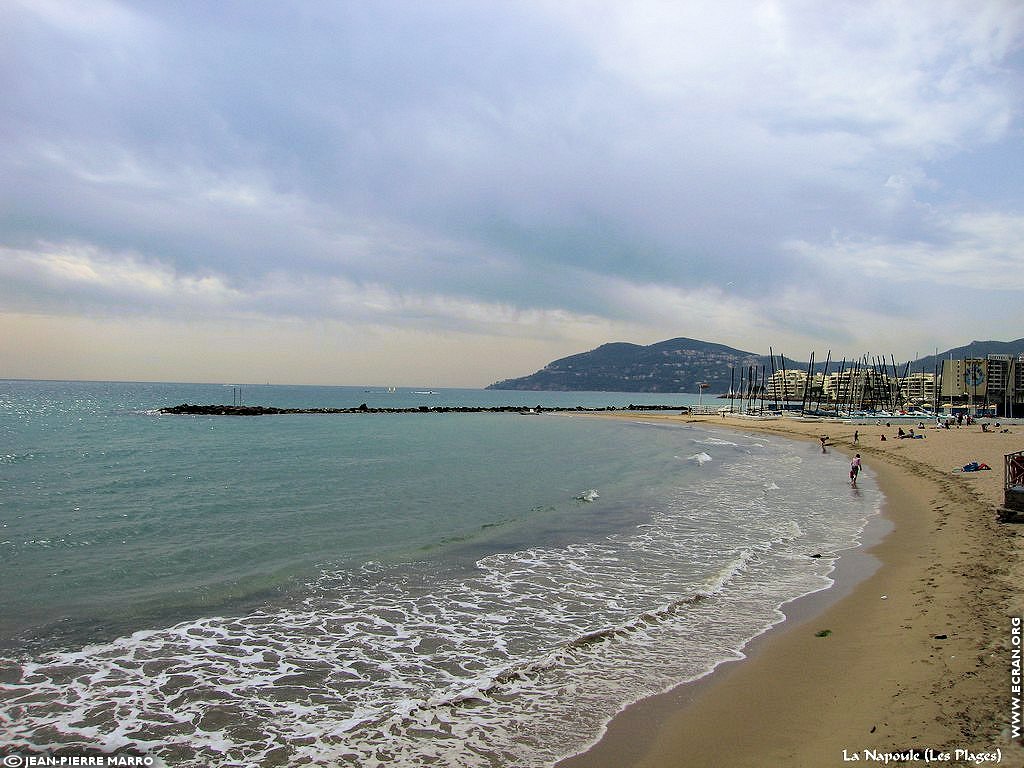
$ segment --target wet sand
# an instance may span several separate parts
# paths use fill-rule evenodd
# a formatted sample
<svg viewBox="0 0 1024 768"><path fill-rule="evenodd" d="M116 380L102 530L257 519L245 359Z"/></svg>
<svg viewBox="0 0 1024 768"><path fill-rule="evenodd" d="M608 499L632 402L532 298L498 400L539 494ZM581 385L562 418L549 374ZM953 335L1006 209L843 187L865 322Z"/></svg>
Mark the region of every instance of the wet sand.
<svg viewBox="0 0 1024 768"><path fill-rule="evenodd" d="M723 665L710 676L631 706L611 723L604 738L588 752L559 764L560 768L682 768L692 766L804 766L808 768L880 764L888 753L892 762L925 764L926 750L947 765L995 764L1024 767L1024 748L1010 736L1012 619L1024 615L1024 569L1021 562L1024 526L998 523L994 511L1002 502L1004 454L1024 449L1024 425L1009 426L1010 433L984 433L979 425L949 430L915 428L925 439L896 439L897 426L706 417L622 414L618 418L681 421L816 441L828 434L830 452L861 453L865 469L859 485L877 484L885 493L884 522L869 527L863 548L841 557L834 588L786 606L787 620L749 645L746 660ZM984 462L994 469L970 474L952 471L972 461Z"/></svg>

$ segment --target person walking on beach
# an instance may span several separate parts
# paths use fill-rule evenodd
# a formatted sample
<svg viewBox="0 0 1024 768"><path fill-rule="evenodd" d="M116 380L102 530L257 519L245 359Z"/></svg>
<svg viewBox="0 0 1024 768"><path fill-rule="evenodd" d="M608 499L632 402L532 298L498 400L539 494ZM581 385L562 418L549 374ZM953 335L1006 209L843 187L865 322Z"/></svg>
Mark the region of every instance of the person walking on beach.
<svg viewBox="0 0 1024 768"><path fill-rule="evenodd" d="M859 438L859 430L855 430L853 437L853 443L857 445Z"/></svg>
<svg viewBox="0 0 1024 768"><path fill-rule="evenodd" d="M861 460L861 455L858 453L852 461L850 469L850 479L852 488L857 486L857 478L862 467Z"/></svg>

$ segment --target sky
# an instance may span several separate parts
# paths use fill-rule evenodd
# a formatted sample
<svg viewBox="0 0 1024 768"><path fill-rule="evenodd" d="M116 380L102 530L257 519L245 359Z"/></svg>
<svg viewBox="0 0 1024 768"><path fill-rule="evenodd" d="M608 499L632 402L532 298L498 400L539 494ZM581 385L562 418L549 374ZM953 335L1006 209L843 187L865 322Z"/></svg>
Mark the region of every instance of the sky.
<svg viewBox="0 0 1024 768"><path fill-rule="evenodd" d="M1024 3L1013 0L575 2L571 0L252 1L0 0L0 377L476 387L531 373L552 360L617 340L642 344L683 336L799 359L879 354L907 360L978 340L1024 338Z"/></svg>

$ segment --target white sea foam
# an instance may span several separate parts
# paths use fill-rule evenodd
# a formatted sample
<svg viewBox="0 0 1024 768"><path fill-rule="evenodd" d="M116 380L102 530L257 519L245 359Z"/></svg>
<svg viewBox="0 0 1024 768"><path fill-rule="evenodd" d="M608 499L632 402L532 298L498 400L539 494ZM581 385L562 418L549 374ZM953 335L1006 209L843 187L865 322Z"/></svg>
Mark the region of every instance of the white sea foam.
<svg viewBox="0 0 1024 768"><path fill-rule="evenodd" d="M707 673L723 661L741 657L744 643L784 617L778 607L794 597L827 587L833 558L808 559L807 550L835 552L853 544L865 519L865 496L838 498L825 510L805 502L819 481L781 447L753 461L742 455L717 461L714 481L694 471L642 526L598 541L501 553L480 559L468 573L370 563L357 570L326 570L299 602L235 617L209 617L37 659L9 661L15 681L0 684L0 734L7 743L53 748L63 745L139 748L157 753L173 765L246 764L397 766L541 766L587 746L622 705ZM792 494L766 494L762 478L769 467Z"/></svg>
<svg viewBox="0 0 1024 768"><path fill-rule="evenodd" d="M739 447L739 444L733 441L714 437L705 437L707 438L693 440L694 443L705 445L728 446Z"/></svg>

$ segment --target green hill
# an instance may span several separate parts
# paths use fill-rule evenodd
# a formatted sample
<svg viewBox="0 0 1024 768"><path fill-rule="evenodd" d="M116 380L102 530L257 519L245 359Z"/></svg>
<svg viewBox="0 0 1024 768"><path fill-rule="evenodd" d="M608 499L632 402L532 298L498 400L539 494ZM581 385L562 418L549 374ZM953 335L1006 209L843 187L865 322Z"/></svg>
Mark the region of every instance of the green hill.
<svg viewBox="0 0 1024 768"><path fill-rule="evenodd" d="M604 391L634 392L697 392L699 382L708 382L710 394L729 390L731 369L767 363L766 357L719 344L684 338L677 338L646 346L620 342L605 344L593 350L554 361L532 375L500 381L490 385L487 389L506 390Z"/></svg>

